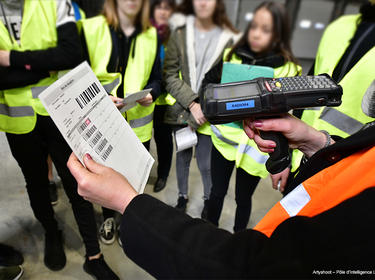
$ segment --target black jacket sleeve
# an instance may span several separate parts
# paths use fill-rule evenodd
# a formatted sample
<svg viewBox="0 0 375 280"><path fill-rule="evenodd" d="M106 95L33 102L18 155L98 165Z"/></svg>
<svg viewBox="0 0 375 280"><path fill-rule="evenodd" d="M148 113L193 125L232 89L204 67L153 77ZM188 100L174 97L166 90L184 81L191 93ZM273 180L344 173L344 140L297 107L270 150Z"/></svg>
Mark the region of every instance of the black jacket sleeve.
<svg viewBox="0 0 375 280"><path fill-rule="evenodd" d="M154 101L158 98L161 93L162 73L160 54L161 41L158 35L157 42L157 51L156 56L150 76L148 81L144 89L152 88L151 94L153 98L153 102Z"/></svg>
<svg viewBox="0 0 375 280"><path fill-rule="evenodd" d="M15 88L22 87L36 83L40 80L49 76L48 71L29 71L25 69L21 69L5 67L0 67L0 90L3 90Z"/></svg>
<svg viewBox="0 0 375 280"><path fill-rule="evenodd" d="M125 253L135 262L156 278L173 278L177 279L186 278L192 279L201 278L243 278L245 269L249 260L253 258L266 240L266 236L256 231L250 231L250 234L243 234L233 235L227 231L218 229L211 224L200 219L194 219L184 213L180 212L156 199L147 195L139 195L129 204L123 216L121 226L121 238Z"/></svg>
<svg viewBox="0 0 375 280"><path fill-rule="evenodd" d="M57 46L55 47L43 50L25 51L11 51L10 56L10 68L26 69L30 69L30 71L54 71L70 69L79 64L82 60L80 40L75 22L69 22L62 25L57 28L57 33L58 39Z"/></svg>
<svg viewBox="0 0 375 280"><path fill-rule="evenodd" d="M248 230L234 234L217 228L205 221L193 218L147 195L139 195L129 204L122 218L121 229L121 238L124 251L128 257L156 278L191 279L265 278L295 278L304 279L316 277L313 271L350 269L373 270L374 237L375 231L375 188L369 188L360 194L313 218L298 216L288 219L278 226L270 238L255 230ZM341 277L354 277L350 274Z"/></svg>

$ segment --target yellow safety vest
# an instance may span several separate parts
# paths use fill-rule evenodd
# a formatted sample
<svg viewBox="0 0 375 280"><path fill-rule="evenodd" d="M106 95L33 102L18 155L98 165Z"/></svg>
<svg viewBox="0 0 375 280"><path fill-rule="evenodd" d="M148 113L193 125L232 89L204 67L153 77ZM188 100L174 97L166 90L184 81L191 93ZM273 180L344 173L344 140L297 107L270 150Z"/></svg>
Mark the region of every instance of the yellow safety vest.
<svg viewBox="0 0 375 280"><path fill-rule="evenodd" d="M269 156L267 154L260 151L254 141L249 139L242 128L234 124L230 125L211 125L212 134L211 135L212 141L216 149L229 161L235 161L237 168L241 168L251 175L258 176L264 178L269 174L265 167L265 163ZM301 73L301 67L291 62L288 62L280 67L274 69L274 77L280 77L294 76ZM241 64L242 62L240 58L234 54L230 62ZM229 51L227 48L224 53L224 59Z"/></svg>
<svg viewBox="0 0 375 280"><path fill-rule="evenodd" d="M12 50L19 51L47 49L48 48L56 47L57 43L56 18L56 0L50 0L36 1L30 0L24 0L24 11L21 28L20 44L18 44L14 38L11 39L9 32L0 20L0 50ZM53 73L48 77L41 80L36 84L23 87L6 90L0 90L0 130L10 133L19 134L23 134L31 132L34 128L36 123L36 114L45 115L49 115L37 97L47 87L57 80L57 73Z"/></svg>
<svg viewBox="0 0 375 280"><path fill-rule="evenodd" d="M305 109L301 119L318 130L326 130L331 134L346 137L355 133L366 123L374 120L363 113L361 106L363 96L367 89L375 78L374 66L375 64L375 46L365 54L343 78L339 83L343 89L342 104L338 107L328 107ZM361 15L348 15L341 17L328 26L324 33L319 46L316 58L314 73L317 75L325 72L331 76L336 66L344 54L349 44L357 29L357 23ZM298 167L303 154L297 150L293 152L292 171L295 171Z"/></svg>
<svg viewBox="0 0 375 280"><path fill-rule="evenodd" d="M115 96L117 89L121 82L121 73L107 73L107 66L110 59L112 47L112 41L109 26L104 16L99 16L81 21L81 28L83 28L86 40L91 66L100 81L104 86L108 92ZM136 40L133 41L130 50L130 55L133 51L136 47L135 57L129 56L124 77L124 96L140 91L145 87L150 76L157 53L157 30L153 27L151 27L137 36ZM142 142L150 140L152 135L153 115L155 104L154 102L151 106L145 107L138 104L134 107L126 112L124 116L127 120L135 133Z"/></svg>

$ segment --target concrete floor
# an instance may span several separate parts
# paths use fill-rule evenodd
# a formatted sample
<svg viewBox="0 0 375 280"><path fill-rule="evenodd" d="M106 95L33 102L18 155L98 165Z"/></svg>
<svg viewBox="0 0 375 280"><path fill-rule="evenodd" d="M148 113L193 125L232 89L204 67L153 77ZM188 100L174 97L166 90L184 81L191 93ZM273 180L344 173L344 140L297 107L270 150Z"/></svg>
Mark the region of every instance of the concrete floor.
<svg viewBox="0 0 375 280"><path fill-rule="evenodd" d="M44 233L41 226L34 217L30 207L25 187L23 176L16 162L11 155L4 133L0 133L0 242L13 246L22 252L25 258L23 279L36 279L40 280L47 279L93 279L84 272L82 267L85 253L71 209L68 203L67 198L62 188L58 188L59 202L54 208L59 224L65 235L65 250L67 257L67 264L63 270L56 272L48 270L43 264L44 240ZM149 274L134 264L131 260L126 257L116 241L113 245L101 245L106 261L121 279L153 279ZM264 215L282 196L271 188L270 180L267 178L261 181L253 197L253 208L251 217L248 227L253 227ZM202 185L198 169L194 159L191 166L188 214L194 217L199 217L203 206L202 197ZM156 179L156 163L153 167L149 181L151 183L146 186L145 192L151 194L170 205L175 205L177 198L177 190L174 159L166 189L159 193L153 194L152 189L152 184ZM232 232L235 205L234 196L234 180L231 180L230 188L226 197L223 211L219 226ZM101 221L100 207L95 206L98 225ZM155 144L151 143L151 152L156 160Z"/></svg>

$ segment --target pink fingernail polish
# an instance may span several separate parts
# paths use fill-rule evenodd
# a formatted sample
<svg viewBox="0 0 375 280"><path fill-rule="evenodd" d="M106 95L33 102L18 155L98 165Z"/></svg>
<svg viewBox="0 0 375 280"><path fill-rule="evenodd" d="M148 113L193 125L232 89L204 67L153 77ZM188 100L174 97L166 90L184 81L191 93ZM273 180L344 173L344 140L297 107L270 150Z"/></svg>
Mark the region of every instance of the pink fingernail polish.
<svg viewBox="0 0 375 280"><path fill-rule="evenodd" d="M86 153L86 156L88 160L92 160L92 158L90 154L88 153Z"/></svg>
<svg viewBox="0 0 375 280"><path fill-rule="evenodd" d="M254 126L257 127L262 127L262 123L263 125L262 121L257 120L255 121L254 122Z"/></svg>

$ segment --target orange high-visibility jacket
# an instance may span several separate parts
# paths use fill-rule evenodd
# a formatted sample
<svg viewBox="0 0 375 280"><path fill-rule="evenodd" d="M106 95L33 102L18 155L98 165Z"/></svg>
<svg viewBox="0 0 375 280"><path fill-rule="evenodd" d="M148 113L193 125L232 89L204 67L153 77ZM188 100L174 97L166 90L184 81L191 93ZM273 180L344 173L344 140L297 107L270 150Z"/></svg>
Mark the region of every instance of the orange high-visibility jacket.
<svg viewBox="0 0 375 280"><path fill-rule="evenodd" d="M325 211L358 194L367 188L375 186L375 146L356 153L319 172L299 185L291 192L276 204L255 227L254 229L260 231L269 237L273 232L277 226L287 219L296 215L312 217Z"/></svg>

